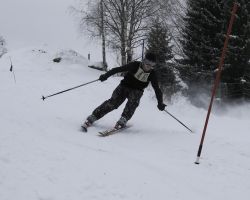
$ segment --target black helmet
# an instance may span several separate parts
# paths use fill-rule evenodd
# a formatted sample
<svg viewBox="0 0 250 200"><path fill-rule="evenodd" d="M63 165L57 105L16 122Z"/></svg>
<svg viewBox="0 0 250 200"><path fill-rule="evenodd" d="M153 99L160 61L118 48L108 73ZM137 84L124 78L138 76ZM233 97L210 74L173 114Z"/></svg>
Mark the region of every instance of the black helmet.
<svg viewBox="0 0 250 200"><path fill-rule="evenodd" d="M152 62L156 62L156 55L152 52L147 52L145 56L145 60L146 59Z"/></svg>

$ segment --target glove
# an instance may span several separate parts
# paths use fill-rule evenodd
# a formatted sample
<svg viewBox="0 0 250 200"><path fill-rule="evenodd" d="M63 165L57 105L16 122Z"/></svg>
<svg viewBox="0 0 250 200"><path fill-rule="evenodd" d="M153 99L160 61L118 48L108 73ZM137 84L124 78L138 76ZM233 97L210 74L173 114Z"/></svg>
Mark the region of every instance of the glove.
<svg viewBox="0 0 250 200"><path fill-rule="evenodd" d="M157 106L160 111L163 111L167 105L163 103L158 103L158 105Z"/></svg>
<svg viewBox="0 0 250 200"><path fill-rule="evenodd" d="M102 74L101 76L100 74L99 80L102 82L106 80L108 79L106 78L108 78L106 74Z"/></svg>

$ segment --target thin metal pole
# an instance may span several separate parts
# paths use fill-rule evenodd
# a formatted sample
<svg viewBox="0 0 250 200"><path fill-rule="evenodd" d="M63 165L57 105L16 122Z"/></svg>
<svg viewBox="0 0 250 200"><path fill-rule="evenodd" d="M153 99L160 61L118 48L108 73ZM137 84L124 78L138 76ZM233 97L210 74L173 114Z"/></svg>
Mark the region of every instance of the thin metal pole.
<svg viewBox="0 0 250 200"><path fill-rule="evenodd" d="M96 79L96 80L85 83L75 87L67 89L68 90L64 90L51 95L47 96L46 97L42 96L42 100L46 100L45 99L59 94L72 90L86 85L90 84L99 80L100 79Z"/></svg>
<svg viewBox="0 0 250 200"><path fill-rule="evenodd" d="M145 39L143 39L142 48L142 61L144 59L144 55L145 45Z"/></svg>
<svg viewBox="0 0 250 200"><path fill-rule="evenodd" d="M181 124L187 129L191 132L193 133L194 132L183 123L178 119L166 110L164 110L164 111L176 120Z"/></svg>
<svg viewBox="0 0 250 200"><path fill-rule="evenodd" d="M210 104L208 110L206 119L202 135L198 151L197 156L197 160L196 158L195 164L199 164L199 161L202 150L203 145L207 128L210 115L216 91L219 85L221 76L222 68L224 64L224 60L226 55L227 48L230 36L232 29L233 24L238 6L236 2L234 2L234 6L233 7L230 21L227 32L226 38L225 40L223 49L220 60L216 77L212 93Z"/></svg>

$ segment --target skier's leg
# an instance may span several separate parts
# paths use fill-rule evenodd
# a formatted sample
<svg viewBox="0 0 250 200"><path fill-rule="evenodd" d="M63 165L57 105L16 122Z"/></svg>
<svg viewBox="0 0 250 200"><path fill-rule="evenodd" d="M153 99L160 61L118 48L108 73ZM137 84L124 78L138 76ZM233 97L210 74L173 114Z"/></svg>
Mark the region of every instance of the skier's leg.
<svg viewBox="0 0 250 200"><path fill-rule="evenodd" d="M131 119L134 113L140 102L140 100L143 94L143 91L139 90L130 90L127 99L128 97L128 100L122 114L120 119L118 120L117 124L122 125L120 126L125 126L127 122L127 121Z"/></svg>
<svg viewBox="0 0 250 200"><path fill-rule="evenodd" d="M125 100L126 98L126 94L123 86L119 85L118 86L114 91L110 99L109 99L104 102L93 111L92 115L96 117L96 121L97 120L101 118L105 115L113 110L118 108Z"/></svg>

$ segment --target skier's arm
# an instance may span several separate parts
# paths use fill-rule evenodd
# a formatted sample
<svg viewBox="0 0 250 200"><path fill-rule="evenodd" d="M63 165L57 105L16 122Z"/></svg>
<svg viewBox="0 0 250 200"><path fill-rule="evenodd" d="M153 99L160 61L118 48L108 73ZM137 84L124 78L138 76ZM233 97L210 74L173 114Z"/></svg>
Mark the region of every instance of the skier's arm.
<svg viewBox="0 0 250 200"><path fill-rule="evenodd" d="M133 70L131 69L134 67L133 63L128 63L130 64L122 65L124 66L114 68L110 70L104 74L101 75L99 79L99 80L103 81L106 80L111 76L117 73L122 72Z"/></svg>
<svg viewBox="0 0 250 200"><path fill-rule="evenodd" d="M158 103L158 109L162 111L163 110L164 110L166 106L163 102L163 95L161 90L160 90L156 74L153 72L151 79L151 83L153 88L155 92Z"/></svg>

